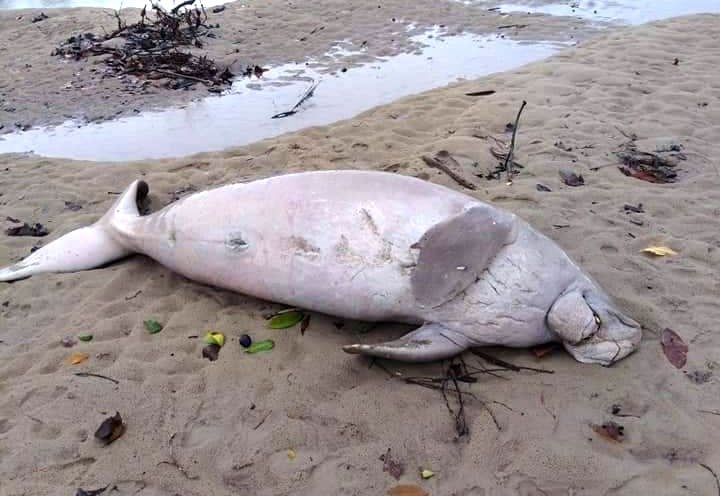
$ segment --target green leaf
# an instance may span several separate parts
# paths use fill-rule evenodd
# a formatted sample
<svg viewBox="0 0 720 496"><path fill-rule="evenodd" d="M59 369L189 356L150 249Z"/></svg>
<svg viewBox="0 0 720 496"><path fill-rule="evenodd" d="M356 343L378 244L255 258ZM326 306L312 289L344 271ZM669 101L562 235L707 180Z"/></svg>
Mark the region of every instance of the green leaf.
<svg viewBox="0 0 720 496"><path fill-rule="evenodd" d="M153 334L160 332L163 328L162 324L154 320L150 319L146 320L144 320L144 324L145 328L148 333Z"/></svg>
<svg viewBox="0 0 720 496"><path fill-rule="evenodd" d="M266 340L258 341L251 344L245 351L247 353L254 353L264 351L271 351L274 347L274 341L269 339Z"/></svg>
<svg viewBox="0 0 720 496"><path fill-rule="evenodd" d="M292 310L290 311L277 314L270 319L269 323L269 327L275 329L280 329L292 327L302 321L305 316L303 312L296 310Z"/></svg>
<svg viewBox="0 0 720 496"><path fill-rule="evenodd" d="M85 342L89 342L90 341L93 339L93 335L91 334L81 334L83 335L78 335L78 340Z"/></svg>

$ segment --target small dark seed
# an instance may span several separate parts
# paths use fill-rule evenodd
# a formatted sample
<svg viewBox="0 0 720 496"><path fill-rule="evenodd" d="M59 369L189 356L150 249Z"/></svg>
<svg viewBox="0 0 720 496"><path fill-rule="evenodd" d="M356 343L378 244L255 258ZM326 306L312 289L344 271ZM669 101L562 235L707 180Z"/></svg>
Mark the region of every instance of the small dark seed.
<svg viewBox="0 0 720 496"><path fill-rule="evenodd" d="M250 336L246 334L244 334L240 336L239 341L240 345L245 348L247 348L252 344L252 340Z"/></svg>

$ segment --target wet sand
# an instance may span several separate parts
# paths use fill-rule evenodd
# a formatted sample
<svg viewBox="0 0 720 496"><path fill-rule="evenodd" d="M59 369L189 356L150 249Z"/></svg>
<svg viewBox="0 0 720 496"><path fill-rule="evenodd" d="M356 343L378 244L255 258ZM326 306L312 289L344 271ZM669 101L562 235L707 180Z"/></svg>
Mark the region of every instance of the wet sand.
<svg viewBox="0 0 720 496"><path fill-rule="evenodd" d="M174 192L191 184L199 189L291 171L345 168L388 170L463 189L446 175L425 165L420 155L446 149L459 159L462 175L479 186L468 193L514 211L554 239L591 273L645 330L640 351L611 368L579 364L562 351L537 359L526 350L492 350L499 358L554 370L555 374L504 373L508 380L487 376L464 388L478 395L465 403L470 435L456 440L453 422L439 393L408 384L339 349L343 344L384 340L406 330L386 325L366 333L363 324L349 322L338 329L335 318L314 314L307 332L268 329L263 315L281 307L189 282L139 255L93 272L40 276L0 287L0 477L3 495L73 494L74 489L116 485L118 495L250 495L383 494L398 482L382 470L380 457L388 450L407 467L400 481L420 485L433 495L710 495L718 490L711 471L720 472L720 402L718 398L720 258L720 55L718 51L720 16L703 14L609 32L549 59L516 70L411 96L335 124L317 127L236 148L179 159L110 164L40 158L27 155L0 155L0 199L3 215L46 224L52 233L43 243L100 217L128 182L141 176L150 184L153 210L168 202ZM656 185L621 175L613 154L635 132L639 149L648 150L679 143L687 156L676 184ZM528 103L520 127L516 160L526 166L512 185L475 176L495 167L489 135L507 139L506 127L524 98ZM658 333L669 326L690 345L687 366L678 371L663 357ZM126 434L103 448L92 436L101 420L118 410L127 424ZM26 256L38 238L0 236L0 267ZM187 337L221 330L229 338L216 363L201 358L201 342ZM246 331L256 339L273 338L277 347L267 354L242 354L237 338ZM624 425L626 439L616 444L597 435L589 425L611 420ZM439 364L416 366L385 362L386 369L420 377L440 374ZM557 173L562 166L583 174L586 185L574 188L563 185ZM639 252L651 243L670 246L679 254L655 259ZM94 339L68 350L59 344L62 337L92 332ZM89 353L89 359L75 367L62 362L73 350ZM153 317L166 326L159 334L148 335L141 321ZM118 381L74 376L75 371L103 374ZM498 91L487 98L464 95L479 88ZM626 213L624 205L642 203L644 213ZM433 469L437 476L422 481L417 468ZM81 210L66 209L65 201L80 202ZM496 426L480 401L494 412ZM537 191L538 182L553 191Z"/></svg>

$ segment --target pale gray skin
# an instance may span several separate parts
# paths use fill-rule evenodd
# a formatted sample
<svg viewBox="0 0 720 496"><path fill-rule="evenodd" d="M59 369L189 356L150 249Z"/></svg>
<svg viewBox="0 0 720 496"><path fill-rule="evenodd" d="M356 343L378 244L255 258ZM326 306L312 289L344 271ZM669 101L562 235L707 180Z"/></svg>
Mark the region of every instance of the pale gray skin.
<svg viewBox="0 0 720 496"><path fill-rule="evenodd" d="M0 270L0 281L11 281L44 272L67 272L90 269L133 253L142 253L190 279L256 297L350 319L369 321L396 321L421 326L398 340L379 344L354 344L343 347L348 352L413 362L447 359L470 347L492 345L527 347L559 340L577 361L609 365L635 351L641 339L641 326L621 312L597 284L574 263L559 246L513 214L450 189L408 176L368 171L325 171L284 175L193 194L153 214L140 217L136 202L147 194L147 184L136 180L107 214L96 223L64 235L15 265Z"/></svg>

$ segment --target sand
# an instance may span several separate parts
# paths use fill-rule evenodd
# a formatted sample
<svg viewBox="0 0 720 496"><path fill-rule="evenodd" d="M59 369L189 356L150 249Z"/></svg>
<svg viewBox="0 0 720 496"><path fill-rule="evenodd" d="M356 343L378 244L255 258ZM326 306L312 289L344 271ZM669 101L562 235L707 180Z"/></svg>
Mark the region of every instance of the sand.
<svg viewBox="0 0 720 496"><path fill-rule="evenodd" d="M573 18L514 13L510 15L488 10L484 3L468 5L458 2L444 2L441 7L433 0L416 1L384 0L381 4L357 2L354 6L343 0L295 3L284 0L254 0L229 3L222 13L214 13L208 8L208 23L221 26L212 32L218 38L206 38L203 49L194 51L199 55L206 55L222 66L229 66L239 75L247 65L260 64L263 68L315 59L318 70L325 74L342 68L325 54L341 41L345 49L360 52L342 62L345 67L420 48L409 38L441 24L448 35L463 32L494 35L520 40L574 41L595 33L599 27ZM106 73L96 57L79 61L50 56L52 49L72 35L88 32L97 33L112 32L117 25L111 9L33 9L0 11L0 56L6 69L0 75L0 134L26 127L58 124L70 119L81 121L98 122L143 111L181 105L211 95L201 83L188 90L168 90L157 84L143 86L143 81L131 75L120 79ZM120 16L130 23L139 17L139 9L123 9ZM35 24L30 21L43 11L49 18ZM497 29L516 23L524 28Z"/></svg>
<svg viewBox="0 0 720 496"><path fill-rule="evenodd" d="M385 324L368 333L361 323L348 322L339 330L335 318L313 314L308 331L268 329L263 315L281 306L194 284L139 255L93 272L39 276L0 287L0 492L4 496L73 494L74 489L115 485L119 495L381 495L398 482L382 470L380 456L388 450L407 467L400 481L420 485L433 495L710 495L718 492L712 470L720 474L720 403L718 399L720 218L720 15L699 15L612 31L548 59L513 71L412 96L333 125L313 128L236 149L173 160L115 164L73 162L22 155L0 157L1 214L46 224L52 232L44 242L99 218L129 181L141 176L150 183L154 210L169 201L173 192L190 184L200 189L290 171L343 168L389 170L463 189L448 176L425 165L419 156L445 149L454 154L478 189L467 193L515 211L560 244L613 295L621 307L645 326L641 350L611 368L579 364L561 350L538 360L526 350L491 349L499 358L554 370L555 374L505 373L506 380L488 375L465 388L478 396L465 404L470 434L457 440L452 420L439 393L408 384L339 349L344 343L378 341L406 330ZM671 143L681 144L687 157L677 184L656 185L621 175L612 154L634 132L639 147L648 150ZM512 185L473 176L494 166L488 136L507 137L505 128L524 98L529 103L521 121L516 157L525 167ZM658 333L670 326L689 344L688 364L680 371L664 358ZM102 420L118 410L126 421L128 431L111 445L102 447L92 435ZM37 239L0 236L0 267L26 255ZM214 363L202 358L198 336L209 330L224 331L229 340ZM276 340L276 348L267 354L243 355L236 339L243 332ZM589 425L610 420L623 424L627 438L618 444L599 437ZM439 364L414 366L385 362L386 369L406 375L439 375ZM563 186L557 174L562 166L584 174L584 187ZM679 254L655 259L639 252L651 243L671 246ZM95 339L68 349L60 346L61 337L90 332ZM144 332L142 320L154 317L166 327L155 336ZM73 351L85 351L91 357L77 366L62 362ZM466 91L496 89L491 97L467 97ZM643 204L644 214L624 213L624 204ZM76 371L103 374L118 381L75 376ZM433 469L437 476L423 482L417 468ZM82 202L82 210L66 210L64 201ZM538 182L551 187L551 193L536 190ZM613 416L613 404L629 416ZM480 401L493 411L498 429Z"/></svg>

